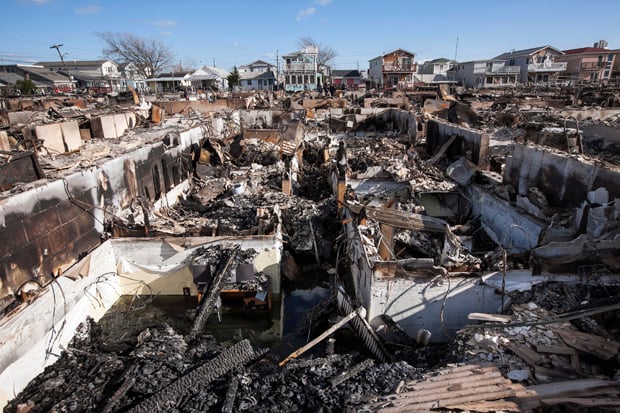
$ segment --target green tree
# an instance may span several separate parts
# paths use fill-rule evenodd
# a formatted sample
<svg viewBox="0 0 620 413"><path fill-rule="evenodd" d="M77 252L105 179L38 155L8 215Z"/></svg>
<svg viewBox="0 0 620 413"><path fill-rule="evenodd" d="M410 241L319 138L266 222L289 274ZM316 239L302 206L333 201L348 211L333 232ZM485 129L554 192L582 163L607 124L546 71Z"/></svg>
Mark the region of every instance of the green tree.
<svg viewBox="0 0 620 413"><path fill-rule="evenodd" d="M32 80L28 79L21 79L16 81L15 85L18 90L23 94L21 95L29 95L33 93L36 88L35 84Z"/></svg>
<svg viewBox="0 0 620 413"><path fill-rule="evenodd" d="M232 73L231 73L227 76L228 86L231 91L235 88L234 87L239 85L240 81L240 75L236 66L234 66Z"/></svg>

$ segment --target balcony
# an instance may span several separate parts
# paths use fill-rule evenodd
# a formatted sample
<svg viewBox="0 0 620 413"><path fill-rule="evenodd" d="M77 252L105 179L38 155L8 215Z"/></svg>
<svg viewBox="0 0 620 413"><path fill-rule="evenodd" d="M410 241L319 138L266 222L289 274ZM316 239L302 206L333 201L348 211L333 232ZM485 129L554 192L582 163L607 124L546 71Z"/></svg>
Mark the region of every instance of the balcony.
<svg viewBox="0 0 620 413"><path fill-rule="evenodd" d="M416 68L416 64L411 63L399 62L392 62L383 64L383 72L404 72L406 73L415 72Z"/></svg>
<svg viewBox="0 0 620 413"><path fill-rule="evenodd" d="M519 66L502 66L504 67L499 67L494 70L487 70L484 74L491 75L498 75L515 74L519 74L520 72L521 67Z"/></svg>
<svg viewBox="0 0 620 413"><path fill-rule="evenodd" d="M567 67L567 62L549 62L547 63L536 63L528 64L528 73L537 72L554 72L565 71Z"/></svg>
<svg viewBox="0 0 620 413"><path fill-rule="evenodd" d="M311 63L303 63L298 63L285 64L282 71L286 72L316 72L315 65Z"/></svg>
<svg viewBox="0 0 620 413"><path fill-rule="evenodd" d="M597 71L602 68L604 67L605 62L600 62L602 63L596 62L588 62L584 63L581 63L580 68L582 70L593 70Z"/></svg>

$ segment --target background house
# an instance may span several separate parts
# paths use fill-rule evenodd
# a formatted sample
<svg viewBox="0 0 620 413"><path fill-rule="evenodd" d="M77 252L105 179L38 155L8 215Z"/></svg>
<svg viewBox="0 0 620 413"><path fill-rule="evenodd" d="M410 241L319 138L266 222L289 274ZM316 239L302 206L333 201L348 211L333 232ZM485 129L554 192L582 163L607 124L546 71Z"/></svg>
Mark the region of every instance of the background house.
<svg viewBox="0 0 620 413"><path fill-rule="evenodd" d="M240 83L239 85L240 89L248 91L253 90L274 90L276 82L276 78L274 73L276 68L276 66L262 60L258 60L246 65L239 66Z"/></svg>
<svg viewBox="0 0 620 413"><path fill-rule="evenodd" d="M248 91L255 90L274 90L275 84L275 76L273 72L270 71L266 72L246 72L240 73L240 83L239 85L240 89Z"/></svg>
<svg viewBox="0 0 620 413"><path fill-rule="evenodd" d="M29 65L16 64L12 65L4 65L0 66L0 72L7 74L13 74L18 76L22 79L28 79L32 80L37 88L38 93L49 93L71 91L72 89L72 83L70 78L64 74L51 71L42 66L36 65ZM4 75L8 82L9 81L16 80L15 76Z"/></svg>
<svg viewBox="0 0 620 413"><path fill-rule="evenodd" d="M575 81L584 81L595 82L612 79L613 73L613 69L616 62L620 57L620 50L611 50L607 49L607 42L603 40L595 43L593 47L587 47L565 50L563 56L556 57L556 62L566 62L567 66L566 72L564 76L565 79Z"/></svg>
<svg viewBox="0 0 620 413"><path fill-rule="evenodd" d="M157 77L148 79L147 83L151 91L155 93L175 93L189 88L193 85L190 80L192 73L184 71L182 72L174 72L162 73Z"/></svg>
<svg viewBox="0 0 620 413"><path fill-rule="evenodd" d="M189 77L189 87L190 85L195 92L200 90L204 91L208 90L217 91L224 91L228 90L228 81L227 77L231 74L227 71L221 68L206 66L203 67L193 72Z"/></svg>
<svg viewBox="0 0 620 413"><path fill-rule="evenodd" d="M261 60L257 60L249 64L239 66L238 70L240 74L249 72L254 73L275 72L276 66L269 63Z"/></svg>
<svg viewBox="0 0 620 413"><path fill-rule="evenodd" d="M394 87L403 88L413 88L414 84L414 74L416 71L415 54L402 49L396 49L396 50L369 60L369 75L372 88L390 88Z"/></svg>
<svg viewBox="0 0 620 413"><path fill-rule="evenodd" d="M339 86L346 85L347 89L358 89L363 82L362 75L359 70L332 70L331 75L331 80L332 84L338 88Z"/></svg>
<svg viewBox="0 0 620 413"><path fill-rule="evenodd" d="M547 45L533 48L507 52L495 57L493 60L506 60L508 66L521 66L519 82L523 84L538 83L545 83L558 80L566 70L567 66L566 62L556 62L555 59L559 56L563 56L563 52L553 47Z"/></svg>
<svg viewBox="0 0 620 413"><path fill-rule="evenodd" d="M145 76L139 72L136 66L132 63L128 63L126 64L122 64L118 66L118 70L121 74L121 89L124 90L129 86L140 92L145 92L148 88Z"/></svg>
<svg viewBox="0 0 620 413"><path fill-rule="evenodd" d="M453 66L448 72L448 76L453 76L457 83L469 88L482 88L515 86L518 82L520 74L521 67L508 65L508 62L504 60L490 59L492 60L481 60L465 62L460 62Z"/></svg>
<svg viewBox="0 0 620 413"><path fill-rule="evenodd" d="M452 60L444 58L440 58L431 60L417 65L416 80L425 83L432 83L452 81L453 79L448 76L448 70L452 69L455 62Z"/></svg>
<svg viewBox="0 0 620 413"><path fill-rule="evenodd" d="M65 60L64 64L62 61L40 62L36 64L57 73L62 73L71 77L75 82L75 86L79 89L87 89L99 93L107 93L122 90L121 85L121 74L116 63L110 60L99 60L75 61Z"/></svg>
<svg viewBox="0 0 620 413"><path fill-rule="evenodd" d="M282 58L284 62L283 69L284 87L286 91L316 90L317 83L322 81L318 68L317 62L318 58L318 47L314 46L305 46L302 50L283 56Z"/></svg>

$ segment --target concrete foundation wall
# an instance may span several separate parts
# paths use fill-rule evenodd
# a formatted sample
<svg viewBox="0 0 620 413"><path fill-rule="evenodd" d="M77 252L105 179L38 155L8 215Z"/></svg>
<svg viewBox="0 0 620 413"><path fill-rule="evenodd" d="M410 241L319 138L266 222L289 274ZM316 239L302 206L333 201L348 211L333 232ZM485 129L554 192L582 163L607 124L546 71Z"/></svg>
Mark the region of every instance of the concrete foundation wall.
<svg viewBox="0 0 620 413"><path fill-rule="evenodd" d="M427 122L427 127L426 150L429 155L436 153L442 145L448 141L452 135L456 135L461 138L456 140L448 149L445 156L454 160L461 156L465 156L471 161L478 165L478 169L485 170L489 169L489 159L490 155L489 142L489 135L481 131L467 128L441 120L436 119L432 119Z"/></svg>
<svg viewBox="0 0 620 413"><path fill-rule="evenodd" d="M620 168L611 168L588 162L566 155L547 152L543 148L520 145L516 145L512 155L507 158L504 176L504 182L513 185L521 195L526 195L529 188L533 186L537 187L545 194L550 205L558 207L578 207L586 198L588 192L603 187L607 189L611 199L620 197Z"/></svg>
<svg viewBox="0 0 620 413"><path fill-rule="evenodd" d="M470 200L472 204L472 215L481 217L481 222L483 226L494 241L515 253L519 253L530 250L538 245L539 237L543 229L548 225L524 213L520 213L513 205L487 192L475 185L467 186L466 195Z"/></svg>
<svg viewBox="0 0 620 413"><path fill-rule="evenodd" d="M42 180L31 183L28 190L0 200L0 298L13 294L27 281L35 280L43 285L49 282L52 276L62 272L84 254L100 244L104 221L110 217L105 214L117 213L129 206L136 196L147 198L154 203L186 178L176 162L181 153L188 150L190 144L202 137L202 130L196 127L196 131L183 132L178 146L167 151L161 143L147 146L118 158L109 161L99 167L81 171L60 180L52 181Z"/></svg>
<svg viewBox="0 0 620 413"><path fill-rule="evenodd" d="M431 332L431 342L445 342L453 338L456 331L471 323L467 317L470 312L480 312L497 313L501 306L501 296L495 293L494 289L481 284L478 277L453 277L418 278L413 273L411 277L403 278L396 278L389 280L374 278L372 285L372 304L368 310L368 318L373 325L373 319L383 314L389 315L411 337L415 338L419 329L425 329ZM445 297L445 304L443 317L445 324L442 325L442 306Z"/></svg>

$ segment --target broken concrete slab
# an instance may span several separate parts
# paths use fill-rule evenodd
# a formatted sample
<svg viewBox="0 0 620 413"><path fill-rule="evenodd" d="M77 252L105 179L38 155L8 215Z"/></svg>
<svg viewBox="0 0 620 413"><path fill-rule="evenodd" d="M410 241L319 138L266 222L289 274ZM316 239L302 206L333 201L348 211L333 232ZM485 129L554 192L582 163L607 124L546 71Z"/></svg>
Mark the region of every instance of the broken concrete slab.
<svg viewBox="0 0 620 413"><path fill-rule="evenodd" d="M113 139L117 138L116 128L113 115L107 115L103 116L99 116L91 119L91 129L93 138L98 139Z"/></svg>
<svg viewBox="0 0 620 413"><path fill-rule="evenodd" d="M82 140L81 136L77 122L74 121L70 122L64 122L60 124L64 143L66 147L69 152L76 150L80 148L82 144Z"/></svg>
<svg viewBox="0 0 620 413"><path fill-rule="evenodd" d="M8 113L8 117L10 126L26 125L31 122L32 118L39 112L31 111L12 111Z"/></svg>

